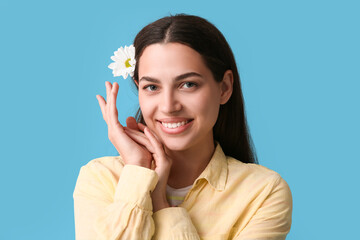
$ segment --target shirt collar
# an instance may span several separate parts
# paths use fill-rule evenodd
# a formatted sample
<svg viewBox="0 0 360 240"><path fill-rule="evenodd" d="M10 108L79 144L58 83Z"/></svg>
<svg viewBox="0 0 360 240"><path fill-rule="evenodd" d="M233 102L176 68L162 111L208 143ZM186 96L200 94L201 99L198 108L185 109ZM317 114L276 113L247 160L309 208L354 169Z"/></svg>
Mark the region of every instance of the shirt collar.
<svg viewBox="0 0 360 240"><path fill-rule="evenodd" d="M211 186L217 190L224 190L225 188L228 172L228 166L227 162L226 157L219 143L218 142L214 152L214 153L209 163L205 169L196 180L195 183L200 179L204 179L208 181Z"/></svg>

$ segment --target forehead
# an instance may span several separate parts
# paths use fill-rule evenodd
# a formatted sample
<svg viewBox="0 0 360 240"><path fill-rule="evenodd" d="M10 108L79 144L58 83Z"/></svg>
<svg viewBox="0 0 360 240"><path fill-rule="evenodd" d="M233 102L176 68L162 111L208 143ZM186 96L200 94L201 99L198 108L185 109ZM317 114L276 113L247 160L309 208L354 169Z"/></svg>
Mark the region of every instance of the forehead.
<svg viewBox="0 0 360 240"><path fill-rule="evenodd" d="M204 74L210 71L206 66L201 55L193 49L183 44L179 43L167 43L163 44L159 43L157 44L153 44L146 47L141 56L139 60L139 77L146 75L160 75L164 76L168 75L170 76L182 74L182 73L191 71L198 72Z"/></svg>

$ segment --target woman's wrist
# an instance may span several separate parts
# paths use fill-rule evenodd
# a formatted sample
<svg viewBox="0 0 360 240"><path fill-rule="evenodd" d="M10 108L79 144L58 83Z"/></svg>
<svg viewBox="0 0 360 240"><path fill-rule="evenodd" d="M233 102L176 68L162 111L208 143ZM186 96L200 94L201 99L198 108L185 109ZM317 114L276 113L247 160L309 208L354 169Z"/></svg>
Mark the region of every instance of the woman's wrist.
<svg viewBox="0 0 360 240"><path fill-rule="evenodd" d="M162 203L158 203L154 204L153 202L153 211L154 213L165 208L167 208L171 206L167 203L169 202L164 202Z"/></svg>
<svg viewBox="0 0 360 240"><path fill-rule="evenodd" d="M170 205L167 200L165 195L157 195L154 191L151 196L152 198L153 207L153 211L154 213L164 208L166 208L170 207Z"/></svg>

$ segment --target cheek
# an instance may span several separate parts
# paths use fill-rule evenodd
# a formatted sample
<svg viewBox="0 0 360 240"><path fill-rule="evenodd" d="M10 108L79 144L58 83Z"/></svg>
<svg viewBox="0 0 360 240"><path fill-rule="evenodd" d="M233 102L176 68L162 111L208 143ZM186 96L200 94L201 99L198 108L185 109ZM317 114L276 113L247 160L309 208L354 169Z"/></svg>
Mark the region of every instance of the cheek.
<svg viewBox="0 0 360 240"><path fill-rule="evenodd" d="M204 121L207 123L211 124L215 124L215 123L217 119L220 106L220 98L218 92L208 91L203 94L197 98L196 104L193 104L192 109L193 107L194 111L198 112L202 119L202 121Z"/></svg>
<svg viewBox="0 0 360 240"><path fill-rule="evenodd" d="M152 107L155 104L151 104L151 101L147 101L146 98L142 97L139 93L139 103L142 114L145 121L148 126L150 123L151 122L147 119L151 119L152 111L153 113Z"/></svg>

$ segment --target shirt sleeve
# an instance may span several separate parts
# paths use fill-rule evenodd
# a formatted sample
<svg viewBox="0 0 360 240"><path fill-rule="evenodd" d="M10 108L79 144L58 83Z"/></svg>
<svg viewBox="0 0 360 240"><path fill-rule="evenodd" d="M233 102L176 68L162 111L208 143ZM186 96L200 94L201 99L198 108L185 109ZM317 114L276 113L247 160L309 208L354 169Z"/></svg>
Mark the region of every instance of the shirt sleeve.
<svg viewBox="0 0 360 240"><path fill-rule="evenodd" d="M159 240L199 240L200 238L196 230L186 209L181 207L172 207L168 208L164 208L154 213L153 217L155 224L155 232L154 239Z"/></svg>
<svg viewBox="0 0 360 240"><path fill-rule="evenodd" d="M106 240L125 239L142 239L146 240L151 239L155 231L154 222L152 218L152 205L150 193L155 187L158 181L158 177L154 170L132 165L125 165L123 168L117 184L110 184L114 181L110 170L85 166L81 168L73 195L74 199L75 229L77 240L106 239Z"/></svg>
<svg viewBox="0 0 360 240"><path fill-rule="evenodd" d="M268 196L243 230L233 239L240 240L284 240L286 236L290 230L291 225L292 207L292 197L290 189L287 183L278 175L275 181L272 181L273 185L272 190Z"/></svg>

